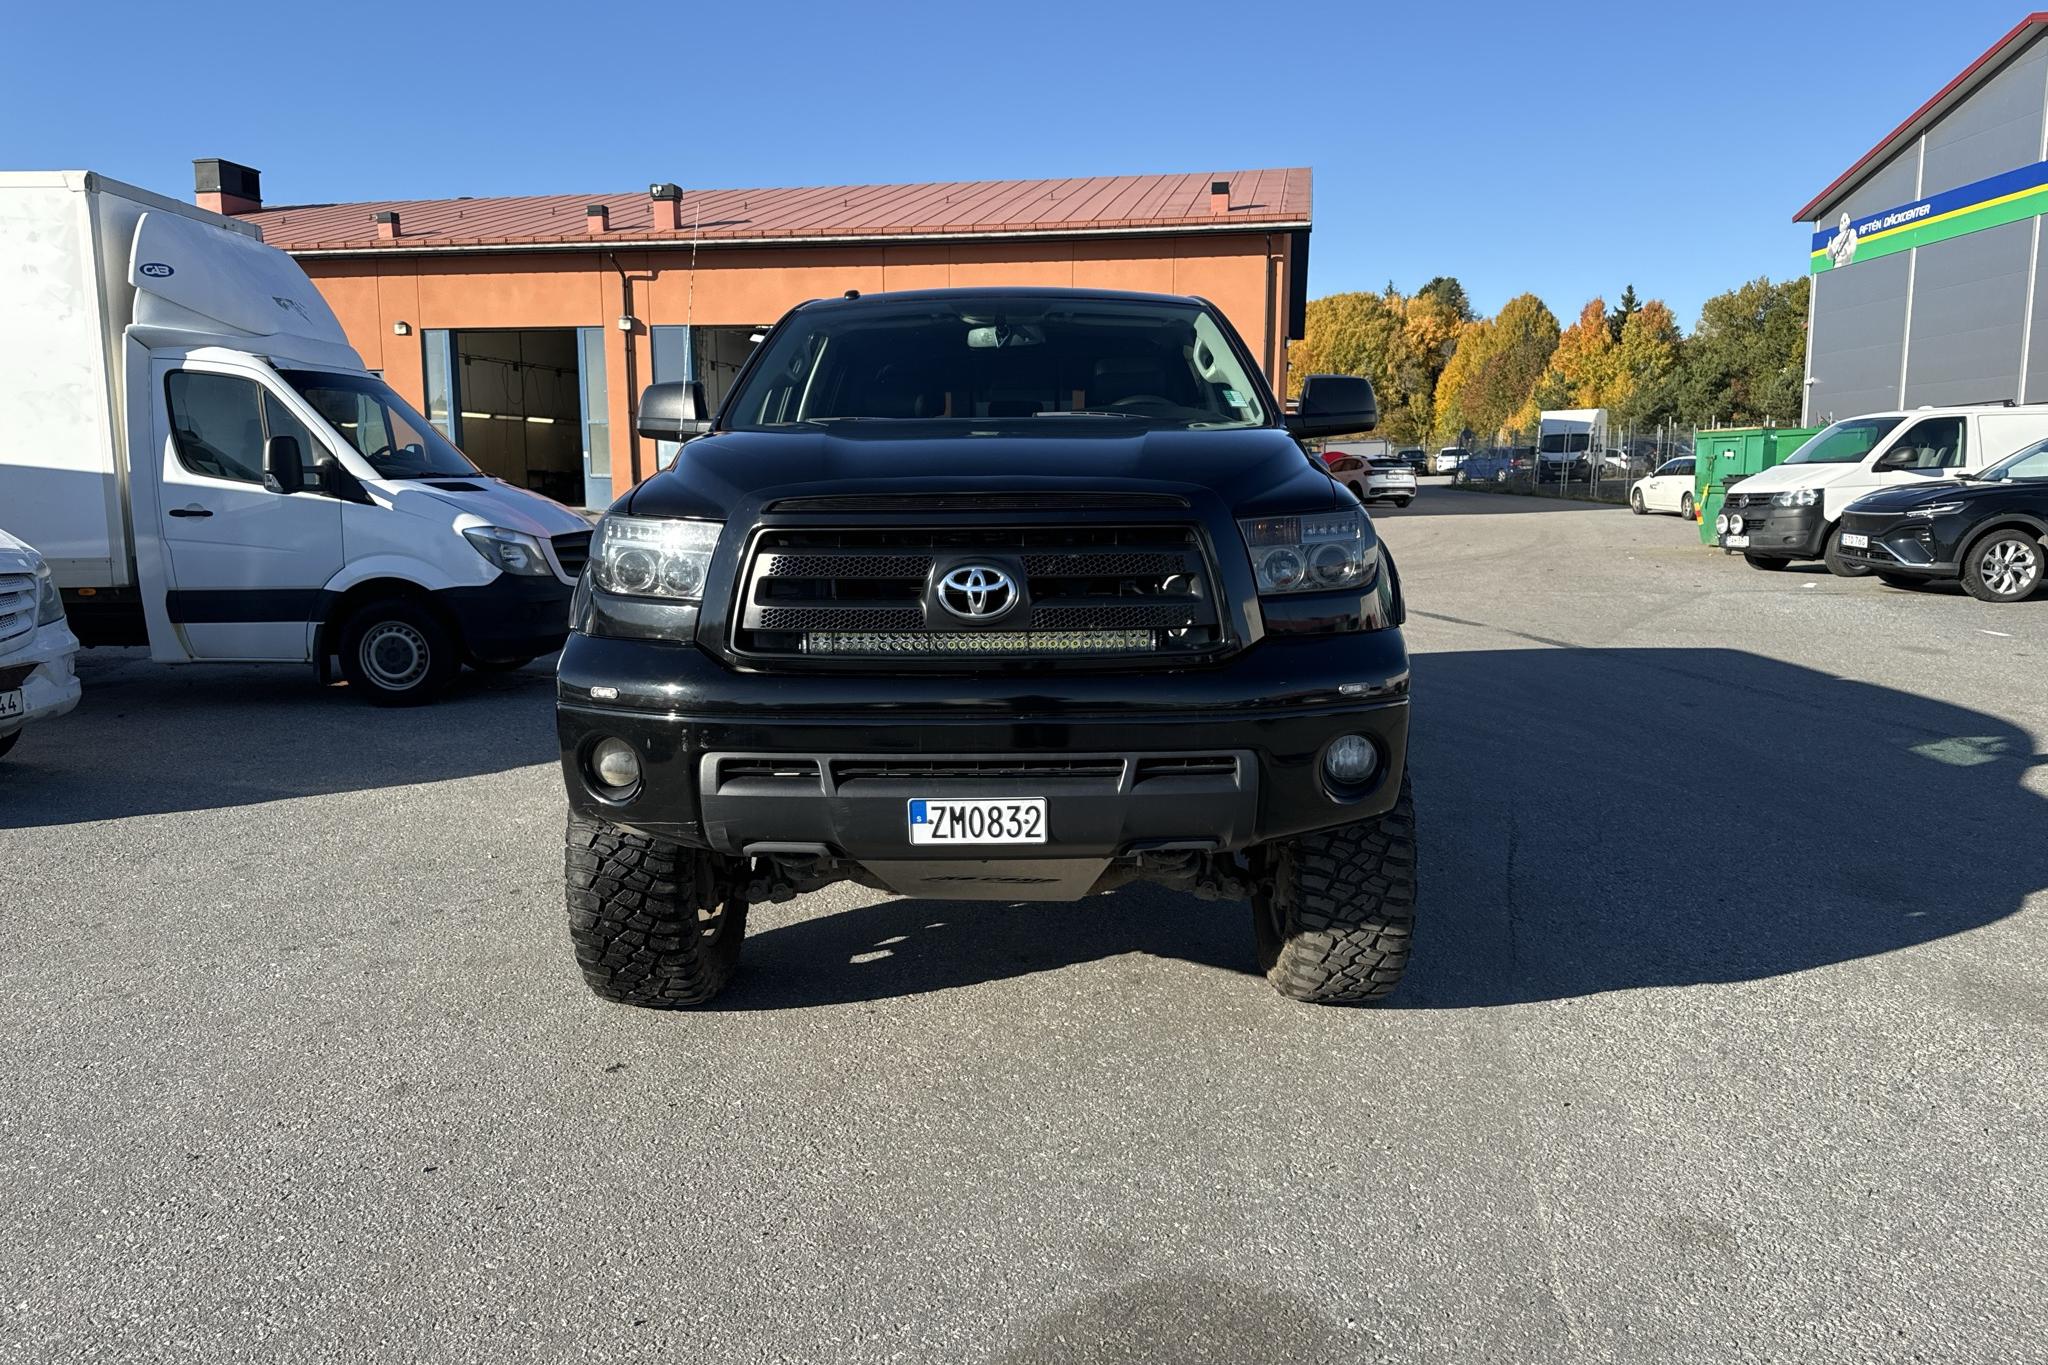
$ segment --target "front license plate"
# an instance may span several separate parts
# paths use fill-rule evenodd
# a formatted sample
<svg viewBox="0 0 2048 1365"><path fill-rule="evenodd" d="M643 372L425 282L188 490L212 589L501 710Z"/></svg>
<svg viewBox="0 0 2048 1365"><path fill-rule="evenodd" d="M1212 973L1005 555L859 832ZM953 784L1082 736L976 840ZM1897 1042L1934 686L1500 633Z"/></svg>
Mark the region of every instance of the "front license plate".
<svg viewBox="0 0 2048 1365"><path fill-rule="evenodd" d="M0 692L0 720L25 715L25 706L22 689Z"/></svg>
<svg viewBox="0 0 2048 1365"><path fill-rule="evenodd" d="M1723 544L1730 548L1747 548L1750 543L1750 538L1746 535L1731 535L1723 537Z"/></svg>
<svg viewBox="0 0 2048 1365"><path fill-rule="evenodd" d="M1841 536L1841 542L1843 546L1853 548L1869 548L1869 539L1868 535L1844 532Z"/></svg>
<svg viewBox="0 0 2048 1365"><path fill-rule="evenodd" d="M909 834L911 844L1042 844L1046 842L1046 801L1042 799L1005 800L991 799L945 800L913 799L908 802Z"/></svg>

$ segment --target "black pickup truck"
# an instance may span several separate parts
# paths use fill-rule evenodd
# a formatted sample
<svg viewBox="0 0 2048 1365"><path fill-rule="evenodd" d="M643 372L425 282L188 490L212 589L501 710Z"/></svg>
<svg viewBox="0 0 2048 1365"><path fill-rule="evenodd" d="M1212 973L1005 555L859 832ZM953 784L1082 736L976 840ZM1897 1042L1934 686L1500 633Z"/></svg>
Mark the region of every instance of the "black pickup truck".
<svg viewBox="0 0 2048 1365"><path fill-rule="evenodd" d="M853 296L796 307L760 343L713 420L695 383L649 387L635 424L643 437L688 442L672 465L615 502L596 531L559 668L558 729L568 800L566 895L572 945L590 988L612 1000L670 1008L709 1001L735 971L749 903L785 899L843 880L914 897L1068 901L1142 880L1251 904L1252 947L1275 988L1303 1001L1358 1002L1387 995L1405 969L1415 911L1415 825L1406 765L1410 686L1398 573L1365 512L1296 439L1370 430L1376 412L1367 380L1313 375L1288 415L1222 314L1200 299L1090 291L1004 288Z"/></svg>

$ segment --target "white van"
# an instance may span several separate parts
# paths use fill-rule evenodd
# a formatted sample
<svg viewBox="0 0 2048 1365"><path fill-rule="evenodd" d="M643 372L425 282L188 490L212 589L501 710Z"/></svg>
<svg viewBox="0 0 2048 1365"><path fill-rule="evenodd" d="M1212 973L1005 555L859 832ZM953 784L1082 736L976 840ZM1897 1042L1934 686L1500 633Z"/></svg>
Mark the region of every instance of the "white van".
<svg viewBox="0 0 2048 1365"><path fill-rule="evenodd" d="M1868 565L1846 561L1839 554L1840 519L1851 502L1880 489L1978 471L2048 436L2048 404L1922 408L1869 414L1833 423L1806 441L1780 464L1740 480L1729 491L1715 525L1719 544L1759 569L1781 569L1794 560L1823 559L1832 574L1856 578L1871 572Z"/></svg>
<svg viewBox="0 0 2048 1365"><path fill-rule="evenodd" d="M72 665L79 643L69 629L55 582L43 558L31 547L0 529L0 757L5 757L14 747L28 723L56 718L75 708L80 696L80 686Z"/></svg>
<svg viewBox="0 0 2048 1365"><path fill-rule="evenodd" d="M323 299L290 256L262 244L254 227L85 172L0 173L0 490L0 515L47 557L76 632L88 644L146 644L158 662L275 661L312 664L324 680L336 658L353 691L385 705L430 700L464 661L483 668L510 667L558 650L592 528L578 512L481 474L444 435L366 368Z"/></svg>

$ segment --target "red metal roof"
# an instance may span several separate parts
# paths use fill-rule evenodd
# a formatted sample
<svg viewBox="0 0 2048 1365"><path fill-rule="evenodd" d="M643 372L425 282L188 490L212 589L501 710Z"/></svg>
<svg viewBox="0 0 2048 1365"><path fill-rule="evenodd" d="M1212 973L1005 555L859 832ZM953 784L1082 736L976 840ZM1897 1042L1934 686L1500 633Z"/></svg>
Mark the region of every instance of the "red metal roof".
<svg viewBox="0 0 2048 1365"><path fill-rule="evenodd" d="M1915 136L1992 74L2005 56L2014 53L2039 29L2048 23L2048 11L2029 14L1875 146L1798 211L1793 221L1812 221L1815 212L1849 186L1866 169Z"/></svg>
<svg viewBox="0 0 2048 1365"><path fill-rule="evenodd" d="M267 207L241 217L259 226L267 243L294 252L375 251L567 244L686 242L697 236L706 243L1061 233L1144 229L1173 230L1308 223L1312 175L1306 167L1158 175L737 190L684 190L678 230L656 226L656 203L645 193L383 201ZM601 235L586 230L586 205L605 204L610 228ZM1210 184L1218 179L1231 183L1229 212L1211 212ZM379 240L375 214L396 212L401 234L394 240Z"/></svg>

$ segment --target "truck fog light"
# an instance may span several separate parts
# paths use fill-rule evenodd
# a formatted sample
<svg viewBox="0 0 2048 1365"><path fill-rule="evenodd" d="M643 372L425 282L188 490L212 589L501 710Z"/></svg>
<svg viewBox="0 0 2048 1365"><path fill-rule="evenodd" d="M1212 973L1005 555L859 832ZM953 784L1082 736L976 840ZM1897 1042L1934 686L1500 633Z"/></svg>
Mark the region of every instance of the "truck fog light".
<svg viewBox="0 0 2048 1365"><path fill-rule="evenodd" d="M1729 518L1728 527L1728 533L1738 535L1743 533L1746 524L1743 517L1738 513Z"/></svg>
<svg viewBox="0 0 2048 1365"><path fill-rule="evenodd" d="M1729 533L1730 523L1727 513L1717 515L1715 526L1717 533L1722 534Z"/></svg>
<svg viewBox="0 0 2048 1365"><path fill-rule="evenodd" d="M1325 752L1323 762L1325 772L1332 784L1341 787L1356 787L1367 781L1376 769L1378 760L1375 748L1369 741L1359 735L1345 735L1332 742Z"/></svg>
<svg viewBox="0 0 2048 1365"><path fill-rule="evenodd" d="M614 792L626 790L636 785L640 779L640 767L636 753L625 741L615 738L607 738L598 742L591 751L589 760L592 773L600 785Z"/></svg>

